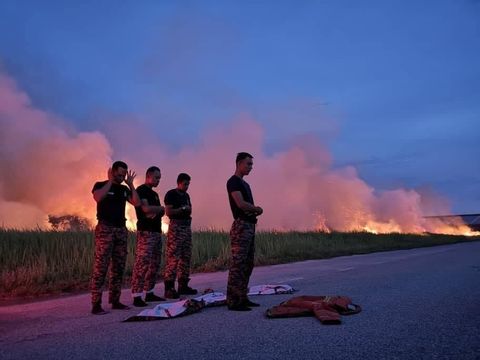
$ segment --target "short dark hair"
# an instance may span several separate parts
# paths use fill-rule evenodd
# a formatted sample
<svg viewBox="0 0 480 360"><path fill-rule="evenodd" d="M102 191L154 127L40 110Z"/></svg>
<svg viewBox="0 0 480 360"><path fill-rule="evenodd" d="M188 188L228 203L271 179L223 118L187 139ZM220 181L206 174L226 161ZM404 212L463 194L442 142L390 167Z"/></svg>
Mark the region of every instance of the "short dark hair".
<svg viewBox="0 0 480 360"><path fill-rule="evenodd" d="M177 184L179 184L183 182L184 181L190 181L191 179L191 178L188 174L184 173L180 173L177 178Z"/></svg>
<svg viewBox="0 0 480 360"><path fill-rule="evenodd" d="M252 158L253 160L253 156L250 154L246 152L238 152L236 158L236 163L237 163L247 158Z"/></svg>
<svg viewBox="0 0 480 360"><path fill-rule="evenodd" d="M119 168L123 168L128 170L128 167L126 163L122 161L115 161L112 165L112 170L117 170Z"/></svg>
<svg viewBox="0 0 480 360"><path fill-rule="evenodd" d="M151 174L157 171L161 172L160 171L160 169L156 166L152 166L148 168L146 172L146 176L147 175Z"/></svg>

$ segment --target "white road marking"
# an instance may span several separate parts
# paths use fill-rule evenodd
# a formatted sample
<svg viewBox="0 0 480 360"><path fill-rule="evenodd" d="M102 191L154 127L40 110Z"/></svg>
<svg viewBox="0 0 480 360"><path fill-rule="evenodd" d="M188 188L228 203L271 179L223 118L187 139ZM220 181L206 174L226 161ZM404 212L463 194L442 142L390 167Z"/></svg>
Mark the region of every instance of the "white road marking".
<svg viewBox="0 0 480 360"><path fill-rule="evenodd" d="M354 267L348 267L346 268L338 269L336 270L342 272L344 271L348 271L354 269Z"/></svg>

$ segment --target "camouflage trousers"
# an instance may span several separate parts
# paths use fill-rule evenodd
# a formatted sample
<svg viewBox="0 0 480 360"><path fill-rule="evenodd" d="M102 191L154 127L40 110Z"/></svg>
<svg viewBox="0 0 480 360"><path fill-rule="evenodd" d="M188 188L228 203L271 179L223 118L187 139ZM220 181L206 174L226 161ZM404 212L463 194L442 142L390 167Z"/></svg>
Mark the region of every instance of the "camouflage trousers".
<svg viewBox="0 0 480 360"><path fill-rule="evenodd" d="M255 224L250 223L241 219L236 219L233 223L230 231L231 249L231 253L230 264L227 287L227 304L230 306L238 305L247 300L248 286L249 280L253 270L254 264L255 240Z"/></svg>
<svg viewBox="0 0 480 360"><path fill-rule="evenodd" d="M160 232L141 231L137 231L135 257L132 279L132 294L135 296L141 296L144 290L149 291L153 290L156 284L157 274L160 267L162 252L162 236Z"/></svg>
<svg viewBox="0 0 480 360"><path fill-rule="evenodd" d="M178 282L188 281L190 273L190 266L192 250L192 235L190 221L188 220L181 220L171 219L167 235L166 250L166 264L164 274L164 281L175 281L178 274Z"/></svg>
<svg viewBox="0 0 480 360"><path fill-rule="evenodd" d="M109 265L110 265L109 288L109 302L115 302L120 300L122 282L128 250L127 249L127 240L128 232L125 227L114 227L99 223L95 229L95 255L92 275L90 285L92 303L101 303L102 297L102 290Z"/></svg>

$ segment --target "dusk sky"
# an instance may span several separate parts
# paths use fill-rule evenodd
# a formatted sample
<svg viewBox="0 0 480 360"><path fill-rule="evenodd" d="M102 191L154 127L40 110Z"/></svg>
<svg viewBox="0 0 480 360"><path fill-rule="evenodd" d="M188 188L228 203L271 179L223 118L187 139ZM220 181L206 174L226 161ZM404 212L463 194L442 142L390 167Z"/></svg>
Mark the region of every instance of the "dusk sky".
<svg viewBox="0 0 480 360"><path fill-rule="evenodd" d="M15 83L18 90L28 95L32 107L53 114L77 132L102 132L112 145L114 159L123 156L121 142L114 136L117 123L142 130L122 138L142 148L142 136L156 139L171 152L199 143L201 134L234 123L240 118L252 119L264 132L263 150L269 157L305 140L317 142L329 151L332 169L348 166L356 168L359 177L378 191L400 188L421 189L439 194L449 200L454 213L480 213L480 129L480 1L466 0L403 1L46 1L2 0L0 4L0 73ZM42 176L42 165L35 169L35 176ZM1 177L10 175L2 169Z"/></svg>

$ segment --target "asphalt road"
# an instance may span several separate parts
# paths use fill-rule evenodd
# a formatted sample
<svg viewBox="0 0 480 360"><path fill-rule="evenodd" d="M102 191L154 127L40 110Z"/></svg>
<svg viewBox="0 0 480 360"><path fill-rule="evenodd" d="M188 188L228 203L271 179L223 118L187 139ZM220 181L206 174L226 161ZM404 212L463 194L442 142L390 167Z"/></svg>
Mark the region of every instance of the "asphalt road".
<svg viewBox="0 0 480 360"><path fill-rule="evenodd" d="M123 319L138 313L138 308L127 311L113 311L103 316L90 315L89 295L84 295L13 306L0 307L0 359L263 359L480 359L480 242L429 248L362 255L255 268L250 284L287 283L300 290L294 295L257 296L252 299L263 306L246 313L232 312L223 307L205 309L201 312L181 318L148 322L122 323ZM364 309L360 314L342 318L342 325L323 325L314 318L268 319L263 315L266 309L296 295L327 295L340 294L349 296ZM200 289L209 288L225 292L227 273L221 272L193 276L192 285ZM128 290L124 290L122 298L126 304L131 302Z"/></svg>

